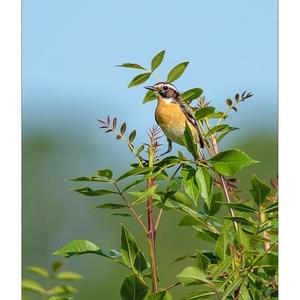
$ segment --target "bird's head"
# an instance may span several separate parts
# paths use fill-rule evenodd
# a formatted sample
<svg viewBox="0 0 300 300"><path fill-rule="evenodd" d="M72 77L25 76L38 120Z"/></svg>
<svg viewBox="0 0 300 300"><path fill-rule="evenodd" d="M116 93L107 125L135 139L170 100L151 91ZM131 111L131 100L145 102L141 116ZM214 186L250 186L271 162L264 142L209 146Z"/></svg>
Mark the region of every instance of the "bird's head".
<svg viewBox="0 0 300 300"><path fill-rule="evenodd" d="M176 87L172 84L168 82L159 82L151 86L147 86L145 87L146 89L154 91L155 95L159 98L163 98L162 99L171 101L177 99L180 94Z"/></svg>

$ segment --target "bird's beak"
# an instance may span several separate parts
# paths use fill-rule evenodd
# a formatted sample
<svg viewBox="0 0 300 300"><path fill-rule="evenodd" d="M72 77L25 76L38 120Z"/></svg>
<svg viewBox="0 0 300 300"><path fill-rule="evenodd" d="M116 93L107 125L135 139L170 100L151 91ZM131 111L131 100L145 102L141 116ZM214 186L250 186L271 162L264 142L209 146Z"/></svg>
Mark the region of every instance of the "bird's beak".
<svg viewBox="0 0 300 300"><path fill-rule="evenodd" d="M144 88L152 91L156 91L157 89L153 86L145 86Z"/></svg>

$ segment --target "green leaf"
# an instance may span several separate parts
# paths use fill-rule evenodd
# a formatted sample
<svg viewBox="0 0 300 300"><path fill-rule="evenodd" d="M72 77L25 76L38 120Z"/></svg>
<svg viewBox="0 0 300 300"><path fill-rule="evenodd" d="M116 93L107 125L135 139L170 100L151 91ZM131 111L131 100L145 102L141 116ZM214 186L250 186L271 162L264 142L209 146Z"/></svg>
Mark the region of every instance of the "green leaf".
<svg viewBox="0 0 300 300"><path fill-rule="evenodd" d="M77 289L70 285L57 285L48 290L48 295L50 296L63 295L68 294L72 294L77 292Z"/></svg>
<svg viewBox="0 0 300 300"><path fill-rule="evenodd" d="M205 299L210 299L209 296L211 296L215 294L215 292L214 291L210 291L202 290L200 291L195 291L189 294L187 297L183 298L183 300L188 300Z"/></svg>
<svg viewBox="0 0 300 300"><path fill-rule="evenodd" d="M54 274L57 270L59 270L63 264L63 262L58 260L57 260L53 262L52 265L52 270Z"/></svg>
<svg viewBox="0 0 300 300"><path fill-rule="evenodd" d="M210 263L210 261L208 257L203 254L198 250L197 249L195 258L196 262L196 266L200 269L201 269L205 274Z"/></svg>
<svg viewBox="0 0 300 300"><path fill-rule="evenodd" d="M31 280L27 279L23 279L22 282L22 289L26 290L40 294L44 294L46 291L38 282Z"/></svg>
<svg viewBox="0 0 300 300"><path fill-rule="evenodd" d="M217 138L217 142L219 143L228 133L239 129L240 128L232 127L229 126L227 127L223 130L221 131L223 132L219 134Z"/></svg>
<svg viewBox="0 0 300 300"><path fill-rule="evenodd" d="M130 88L141 84L148 80L151 74L152 73L146 72L148 73L144 73L140 74L133 78L133 80L129 83L128 88Z"/></svg>
<svg viewBox="0 0 300 300"><path fill-rule="evenodd" d="M151 187L142 192L127 192L132 195L137 199L131 204L134 205L140 204L146 201L148 197L149 197L153 196L156 190L157 186L158 185L155 185Z"/></svg>
<svg viewBox="0 0 300 300"><path fill-rule="evenodd" d="M214 249L217 256L222 260L224 260L226 257L227 249L230 242L230 238L229 233L226 226L223 226L222 230L217 240L215 245L215 249Z"/></svg>
<svg viewBox="0 0 300 300"><path fill-rule="evenodd" d="M266 199L266 198L270 193L272 188L262 182L255 174L252 175L251 184L252 188L250 191L255 201L258 206L262 205Z"/></svg>
<svg viewBox="0 0 300 300"><path fill-rule="evenodd" d="M97 205L96 208L107 209L119 209L127 207L126 205L117 204L113 203L104 203L106 204Z"/></svg>
<svg viewBox="0 0 300 300"><path fill-rule="evenodd" d="M136 180L132 182L122 190L122 194L123 193L128 190L132 188L134 186L135 186L144 181L144 179L140 179Z"/></svg>
<svg viewBox="0 0 300 300"><path fill-rule="evenodd" d="M79 177L67 179L68 181L83 182L102 182L111 183L111 180L107 178L103 177L95 176L81 176L83 177Z"/></svg>
<svg viewBox="0 0 300 300"><path fill-rule="evenodd" d="M215 109L215 107L209 106L205 107L204 107L196 111L195 116L196 119L199 120L203 119L213 113L214 113Z"/></svg>
<svg viewBox="0 0 300 300"><path fill-rule="evenodd" d="M137 69L141 69L146 70L146 69L138 64L132 63L124 63L120 65L116 65L119 67L133 68Z"/></svg>
<svg viewBox="0 0 300 300"><path fill-rule="evenodd" d="M196 207L199 194L199 191L197 183L196 178L195 179L196 172L194 168L188 165L184 165L182 168L181 172L183 185L185 193L191 198L195 205Z"/></svg>
<svg viewBox="0 0 300 300"><path fill-rule="evenodd" d="M228 269L232 263L232 259L231 256L226 256L224 260L216 267L213 273L214 274L213 279L214 280L218 278L222 273L227 272Z"/></svg>
<svg viewBox="0 0 300 300"><path fill-rule="evenodd" d="M196 180L199 188L201 197L203 198L209 209L211 205L212 196L213 192L213 181L211 176L209 172L206 168L202 167L198 167L195 176L196 176Z"/></svg>
<svg viewBox="0 0 300 300"><path fill-rule="evenodd" d="M207 132L205 136L208 137L217 132L225 131L229 126L230 125L223 124L221 125L217 125L212 128Z"/></svg>
<svg viewBox="0 0 300 300"><path fill-rule="evenodd" d="M203 92L204 91L200 88L194 88L186 91L180 95L181 100L188 103L192 102L192 100L199 98Z"/></svg>
<svg viewBox="0 0 300 300"><path fill-rule="evenodd" d="M154 91L150 90L145 94L143 101L144 104L148 102L152 101L156 99L156 95L155 95Z"/></svg>
<svg viewBox="0 0 300 300"><path fill-rule="evenodd" d="M243 230L241 225L239 223L238 229L236 233L234 238L235 244L237 244L239 246L243 246L244 249L247 250L249 249L250 242L248 237L246 233Z"/></svg>
<svg viewBox="0 0 300 300"><path fill-rule="evenodd" d="M168 74L167 79L168 82L172 82L178 79L184 72L186 68L189 63L190 62L183 62L177 65L173 68L172 68Z"/></svg>
<svg viewBox="0 0 300 300"><path fill-rule="evenodd" d="M201 269L191 266L190 267L186 267L181 273L176 276L183 285L186 286L197 284L209 283Z"/></svg>
<svg viewBox="0 0 300 300"><path fill-rule="evenodd" d="M184 136L184 141L185 145L188 150L193 156L196 160L199 156L197 146L195 141L190 127L186 121L185 125Z"/></svg>
<svg viewBox="0 0 300 300"><path fill-rule="evenodd" d="M228 299L227 297L233 292L241 285L244 280L244 278L243 277L239 277L237 278L230 284L222 295L222 300L224 300Z"/></svg>
<svg viewBox="0 0 300 300"><path fill-rule="evenodd" d="M238 171L245 167L257 162L248 156L248 155L241 151L237 149L232 149L234 150L230 150L224 151L219 153L209 160L208 160L212 165L216 171L222 175L227 176L232 176Z"/></svg>
<svg viewBox="0 0 300 300"><path fill-rule="evenodd" d="M218 212L220 209L222 204L220 203L224 203L223 200L223 193L221 192L216 192L218 193L213 193L212 197L211 202L210 208L209 209L205 203L204 209L207 214L211 216L213 216L218 213Z"/></svg>
<svg viewBox="0 0 300 300"><path fill-rule="evenodd" d="M96 172L96 176L103 177L104 177L108 179L112 179L113 175L113 172L109 169L103 169L101 170L97 170Z"/></svg>
<svg viewBox="0 0 300 300"><path fill-rule="evenodd" d="M190 208L194 207L194 205L191 199L187 194L180 190L177 190L174 195L171 196L172 199L177 202L181 203L186 206Z"/></svg>
<svg viewBox="0 0 300 300"><path fill-rule="evenodd" d="M121 288L121 292L120 292L122 300L142 300L146 296L148 292L148 288L146 284L142 281L140 277L136 275L130 275L125 278Z"/></svg>
<svg viewBox="0 0 300 300"><path fill-rule="evenodd" d="M55 252L54 251L54 255L60 256L68 258L68 257L86 254L90 253L104 256L108 257L110 256L105 255L101 249L98 246L91 242L86 240L74 240L66 245Z"/></svg>
<svg viewBox="0 0 300 300"><path fill-rule="evenodd" d="M233 217L227 216L223 218L228 219L236 222L239 223L246 225L252 226L256 227L255 223L253 223L253 222L246 219L242 217L236 217L238 216Z"/></svg>
<svg viewBox="0 0 300 300"><path fill-rule="evenodd" d="M218 234L212 232L201 228L194 227L197 231L196 237L207 242L210 242L215 243L218 237Z"/></svg>
<svg viewBox="0 0 300 300"><path fill-rule="evenodd" d="M96 190L94 190L89 187L84 187L82 188L76 188L72 190L76 192L77 192L86 196L101 196L109 194L117 194L119 193L109 190L102 189Z"/></svg>
<svg viewBox="0 0 300 300"><path fill-rule="evenodd" d="M278 210L278 202L272 204L263 210L265 211L263 212L268 213L277 212Z"/></svg>
<svg viewBox="0 0 300 300"><path fill-rule="evenodd" d="M154 167L137 167L125 173L118 178L117 178L116 182L122 180L131 176L137 175L141 175L150 174L154 169Z"/></svg>
<svg viewBox="0 0 300 300"><path fill-rule="evenodd" d="M249 206L242 203L233 203L221 202L220 204L226 205L227 206L235 210L243 212L248 212L253 213L257 212L257 210Z"/></svg>
<svg viewBox="0 0 300 300"><path fill-rule="evenodd" d="M127 217L132 217L132 215L125 213L113 213L110 215L114 216Z"/></svg>
<svg viewBox="0 0 300 300"><path fill-rule="evenodd" d="M159 292L148 296L146 299L147 300L173 300L173 298L169 291L163 290L164 291L159 291Z"/></svg>
<svg viewBox="0 0 300 300"><path fill-rule="evenodd" d="M47 278L49 277L49 272L45 269L41 267L33 266L32 266L28 267L28 269L29 271L34 273L42 277Z"/></svg>
<svg viewBox="0 0 300 300"><path fill-rule="evenodd" d="M141 272L147 268L147 263L145 258L141 251L139 250L136 242L132 234L128 231L126 227L122 225L121 234L121 255L124 262L127 266L134 270L141 273Z"/></svg>
<svg viewBox="0 0 300 300"><path fill-rule="evenodd" d="M148 268L148 265L145 257L141 251L138 251L136 255L134 263L134 268L138 271L136 272L141 273Z"/></svg>
<svg viewBox="0 0 300 300"><path fill-rule="evenodd" d="M152 73L155 69L157 69L159 65L160 65L163 60L165 52L165 50L164 50L160 52L154 56L151 62L151 69Z"/></svg>
<svg viewBox="0 0 300 300"><path fill-rule="evenodd" d="M79 273L68 271L62 271L60 272L56 275L56 279L61 280L65 280L74 281L79 280L83 278Z"/></svg>

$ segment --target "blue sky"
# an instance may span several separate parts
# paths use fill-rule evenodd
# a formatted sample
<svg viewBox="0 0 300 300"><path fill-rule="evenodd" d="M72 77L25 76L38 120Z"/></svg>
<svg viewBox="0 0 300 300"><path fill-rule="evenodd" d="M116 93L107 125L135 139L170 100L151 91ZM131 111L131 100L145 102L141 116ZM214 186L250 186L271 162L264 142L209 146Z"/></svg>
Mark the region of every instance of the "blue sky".
<svg viewBox="0 0 300 300"><path fill-rule="evenodd" d="M246 89L255 93L255 98L241 108L239 114L233 117L233 122L239 123L246 121L250 127L260 125L273 129L277 121L277 8L274 0L252 0L202 1L198 0L182 1L159 0L147 1L110 1L88 0L83 1L57 0L43 1L23 0L22 51L23 113L25 128L62 128L60 124L68 123L75 119L84 127L90 120L95 127L94 120L108 114L116 115L131 122L133 127L144 128L154 123L153 112L155 103L142 106L141 102L144 92L142 87L127 89L127 84L137 72L133 70L119 69L114 65L125 62L149 63L153 55L163 49L167 50L165 60L158 72L160 77L164 78L171 67L180 62L188 60L190 64L184 76L176 82L177 88L183 90L194 87L202 87L207 98L222 109L226 98Z"/></svg>

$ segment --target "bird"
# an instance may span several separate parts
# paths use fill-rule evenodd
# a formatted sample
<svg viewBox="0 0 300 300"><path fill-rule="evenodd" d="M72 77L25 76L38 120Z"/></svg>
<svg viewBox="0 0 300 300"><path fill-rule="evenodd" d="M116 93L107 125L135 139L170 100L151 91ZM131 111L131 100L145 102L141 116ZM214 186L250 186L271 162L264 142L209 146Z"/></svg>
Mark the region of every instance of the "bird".
<svg viewBox="0 0 300 300"><path fill-rule="evenodd" d="M168 143L168 147L167 151L160 155L162 156L172 151L172 142L185 146L184 131L185 133L186 124L190 129L192 133L195 144L196 143L199 155L196 159L203 159L204 157L201 148L204 148L204 143L198 123L194 116L194 115L190 108L181 100L179 91L171 82L158 82L151 86L145 86L146 89L153 91L158 101L155 111L155 120L160 127L167 138Z"/></svg>

